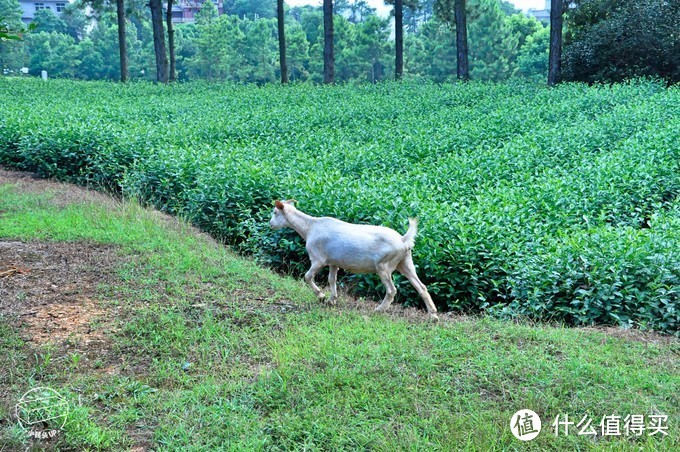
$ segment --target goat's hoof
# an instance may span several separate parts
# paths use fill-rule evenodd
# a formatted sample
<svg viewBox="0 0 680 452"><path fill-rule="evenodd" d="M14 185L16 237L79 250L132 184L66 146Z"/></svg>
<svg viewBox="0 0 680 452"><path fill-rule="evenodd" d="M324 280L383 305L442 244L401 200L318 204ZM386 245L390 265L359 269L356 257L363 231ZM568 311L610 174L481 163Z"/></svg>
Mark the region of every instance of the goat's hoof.
<svg viewBox="0 0 680 452"><path fill-rule="evenodd" d="M432 321L436 322L440 320L437 314L435 313L430 313L429 315L429 319Z"/></svg>
<svg viewBox="0 0 680 452"><path fill-rule="evenodd" d="M336 304L338 299L337 297L332 297L331 295L331 297L328 301L329 304L334 305Z"/></svg>
<svg viewBox="0 0 680 452"><path fill-rule="evenodd" d="M386 311L388 307L387 307L380 305L374 309L374 312L382 312Z"/></svg>
<svg viewBox="0 0 680 452"><path fill-rule="evenodd" d="M318 300L322 302L324 301L326 297L325 293L321 293L317 295Z"/></svg>

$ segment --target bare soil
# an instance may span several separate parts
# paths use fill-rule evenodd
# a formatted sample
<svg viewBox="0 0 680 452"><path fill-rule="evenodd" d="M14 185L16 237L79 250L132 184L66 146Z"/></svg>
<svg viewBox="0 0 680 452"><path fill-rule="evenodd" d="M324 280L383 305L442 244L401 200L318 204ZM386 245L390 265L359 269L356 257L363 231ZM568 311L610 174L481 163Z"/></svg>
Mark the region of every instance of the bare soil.
<svg viewBox="0 0 680 452"><path fill-rule="evenodd" d="M46 345L54 348L54 355L63 357L76 354L81 358L79 366L83 370L98 362L105 371L114 372L112 361L116 360L110 353L110 332L119 309L110 303L102 302L100 296L103 286L119 284L116 274L117 268L128 260L114 246L83 242L26 242L0 239L0 319L14 327L29 348L36 350ZM0 185L12 184L22 193L49 194L47 200L57 208L62 208L79 203L95 203L115 207L119 201L102 193L68 184L42 179L31 173L10 171L0 168Z"/></svg>
<svg viewBox="0 0 680 452"><path fill-rule="evenodd" d="M116 281L112 271L122 259L112 246L82 243L27 243L15 241L0 241L0 275L6 269L18 269L0 277L0 315L13 319L23 339L36 345L43 345L48 342L77 345L87 348L104 342L103 332L95 323L111 317L97 300L97 291L101 284L110 284Z"/></svg>
<svg viewBox="0 0 680 452"><path fill-rule="evenodd" d="M72 204L93 202L110 206L114 206L119 203L116 199L103 193L77 186L52 180L44 179L33 173L6 170L0 167L0 185L9 184L15 185L19 191L27 193L41 194L50 193L50 202L57 207L65 207Z"/></svg>

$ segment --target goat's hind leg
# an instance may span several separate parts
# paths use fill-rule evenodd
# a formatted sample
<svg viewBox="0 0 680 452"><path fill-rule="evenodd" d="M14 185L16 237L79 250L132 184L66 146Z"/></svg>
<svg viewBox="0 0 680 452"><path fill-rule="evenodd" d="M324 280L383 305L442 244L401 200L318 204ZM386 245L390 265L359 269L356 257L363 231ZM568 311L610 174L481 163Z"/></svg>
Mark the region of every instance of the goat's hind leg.
<svg viewBox="0 0 680 452"><path fill-rule="evenodd" d="M315 284L314 279L315 275L326 265L322 263L312 261L312 264L310 268L303 277L307 283L313 290L315 294L319 300L323 300L325 297L325 295L319 287Z"/></svg>
<svg viewBox="0 0 680 452"><path fill-rule="evenodd" d="M425 285L420 280L417 275L415 267L412 258L410 251L399 264L396 269L407 278L422 298L431 317L435 319L437 318L436 314L437 310Z"/></svg>

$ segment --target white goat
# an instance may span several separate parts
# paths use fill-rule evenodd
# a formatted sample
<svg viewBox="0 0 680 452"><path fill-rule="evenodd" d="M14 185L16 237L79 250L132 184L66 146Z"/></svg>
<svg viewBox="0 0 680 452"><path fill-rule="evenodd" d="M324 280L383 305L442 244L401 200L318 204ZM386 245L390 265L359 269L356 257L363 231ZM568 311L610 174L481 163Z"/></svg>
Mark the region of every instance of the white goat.
<svg viewBox="0 0 680 452"><path fill-rule="evenodd" d="M314 277L321 268L329 266L329 282L332 302L337 298L337 274L339 267L356 273L377 273L386 289L386 296L375 311L385 310L390 306L396 294L396 288L391 277L395 269L405 276L419 293L432 317L436 318L436 308L425 286L418 278L413 262L411 252L414 246L417 229L417 219L409 219L409 229L403 237L393 229L380 226L351 224L331 217L313 217L298 210L293 204L293 200L276 202L270 225L273 229L292 228L306 241L306 246L311 262L311 267L305 275L305 280L311 287L319 299L323 300L326 296L314 282Z"/></svg>

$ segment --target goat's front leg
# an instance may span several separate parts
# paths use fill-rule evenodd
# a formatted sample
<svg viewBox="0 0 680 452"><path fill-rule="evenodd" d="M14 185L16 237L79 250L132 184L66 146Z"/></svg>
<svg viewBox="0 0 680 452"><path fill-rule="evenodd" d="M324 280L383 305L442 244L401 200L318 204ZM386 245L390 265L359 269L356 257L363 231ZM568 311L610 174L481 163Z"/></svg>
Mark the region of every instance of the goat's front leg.
<svg viewBox="0 0 680 452"><path fill-rule="evenodd" d="M315 284L314 279L315 275L324 267L324 264L319 262L312 262L312 265L304 277L305 280L310 286L319 300L323 300L325 297L325 295L319 287Z"/></svg>
<svg viewBox="0 0 680 452"><path fill-rule="evenodd" d="M377 272L386 289L386 293L384 298L382 302L374 311L383 311L387 309L391 304L395 297L397 291L392 279L392 272L385 270L380 270Z"/></svg>
<svg viewBox="0 0 680 452"><path fill-rule="evenodd" d="M330 264L329 269L329 274L328 279L331 296L329 301L332 303L336 300L338 296L337 291L337 279L338 267Z"/></svg>

